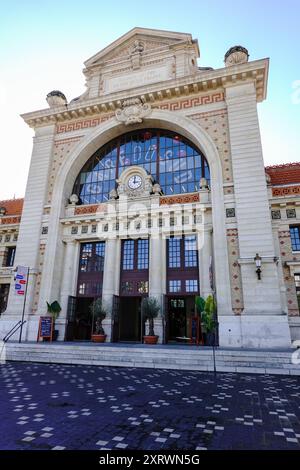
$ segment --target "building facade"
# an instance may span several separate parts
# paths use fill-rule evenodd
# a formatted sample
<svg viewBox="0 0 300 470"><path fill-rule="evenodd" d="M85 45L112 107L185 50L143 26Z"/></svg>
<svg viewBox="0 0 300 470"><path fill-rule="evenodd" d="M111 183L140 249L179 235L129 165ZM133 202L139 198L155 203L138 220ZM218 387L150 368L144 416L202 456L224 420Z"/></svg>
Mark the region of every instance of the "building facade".
<svg viewBox="0 0 300 470"><path fill-rule="evenodd" d="M257 104L266 98L269 59L249 61L248 50L238 45L226 52L224 68L199 67L196 62L200 55L198 43L190 34L135 28L85 62L86 92L68 103L63 93L54 90L47 95L48 108L23 115L23 119L35 132L31 162L24 201L1 201L0 206L0 302L1 308L0 331L3 335L21 318L24 300L14 292L13 269L18 265L30 267L25 314L24 339L36 340L40 316L47 314L46 302L59 301L63 309L56 323L59 329L59 340L89 340L91 335L90 304L96 298L101 297L109 313L103 323L108 341L141 341L143 329L140 313L141 299L145 296L156 297L161 306L161 316L154 321L159 342L191 337L196 295L207 296L212 293L218 302L219 346L246 347L290 347L291 341L300 338L300 321L297 295L300 285L300 163L264 168L257 109Z"/></svg>

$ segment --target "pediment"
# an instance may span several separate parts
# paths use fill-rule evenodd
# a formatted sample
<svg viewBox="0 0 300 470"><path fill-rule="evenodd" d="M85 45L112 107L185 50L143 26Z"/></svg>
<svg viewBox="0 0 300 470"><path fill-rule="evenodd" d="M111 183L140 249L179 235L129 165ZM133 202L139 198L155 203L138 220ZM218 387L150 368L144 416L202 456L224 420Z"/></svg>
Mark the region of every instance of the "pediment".
<svg viewBox="0 0 300 470"><path fill-rule="evenodd" d="M146 55L157 52L161 50L167 49L178 44L190 43L196 45L199 57L199 51L197 42L193 40L191 34L141 28L135 28L130 31L90 58L84 63L87 69L92 68L98 65L102 66L106 63L118 62L120 61L127 60L140 46L140 52L144 55Z"/></svg>

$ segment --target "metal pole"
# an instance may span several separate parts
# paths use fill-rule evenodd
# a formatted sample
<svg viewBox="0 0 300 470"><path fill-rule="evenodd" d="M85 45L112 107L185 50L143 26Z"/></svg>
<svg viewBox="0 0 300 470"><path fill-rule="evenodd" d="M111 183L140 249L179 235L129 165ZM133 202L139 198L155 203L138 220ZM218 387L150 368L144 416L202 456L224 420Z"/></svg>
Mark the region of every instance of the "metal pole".
<svg viewBox="0 0 300 470"><path fill-rule="evenodd" d="M27 295L27 291L29 279L29 273L30 269L28 266L27 276L27 280L25 290L22 315L20 331L19 339L19 343L21 343L22 339L23 323L24 322L25 308Z"/></svg>

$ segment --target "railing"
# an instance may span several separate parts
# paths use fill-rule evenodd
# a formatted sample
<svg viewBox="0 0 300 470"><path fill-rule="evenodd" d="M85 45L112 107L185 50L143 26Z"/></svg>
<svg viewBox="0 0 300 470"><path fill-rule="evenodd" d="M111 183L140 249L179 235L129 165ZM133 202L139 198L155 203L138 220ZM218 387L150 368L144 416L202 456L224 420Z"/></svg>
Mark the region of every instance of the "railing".
<svg viewBox="0 0 300 470"><path fill-rule="evenodd" d="M11 329L5 336L2 341L5 343L10 339L12 335L16 333L26 322L26 320L21 321L20 319Z"/></svg>

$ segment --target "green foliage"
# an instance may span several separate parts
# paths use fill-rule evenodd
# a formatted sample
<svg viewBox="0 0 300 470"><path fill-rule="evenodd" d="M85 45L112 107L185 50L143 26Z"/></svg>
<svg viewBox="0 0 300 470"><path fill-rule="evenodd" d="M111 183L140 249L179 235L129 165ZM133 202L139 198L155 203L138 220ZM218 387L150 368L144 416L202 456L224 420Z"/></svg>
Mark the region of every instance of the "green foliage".
<svg viewBox="0 0 300 470"><path fill-rule="evenodd" d="M47 309L48 313L50 313L54 321L57 319L61 310L61 307L57 300L55 301L50 304L47 301Z"/></svg>
<svg viewBox="0 0 300 470"><path fill-rule="evenodd" d="M104 330L102 326L102 322L105 318L107 314L107 312L101 298L96 298L89 307L92 314L93 320L92 318L93 326L93 333L96 334L103 335L105 334Z"/></svg>
<svg viewBox="0 0 300 470"><path fill-rule="evenodd" d="M160 305L158 301L155 297L146 297L142 299L141 308L142 316L144 320L145 321L149 320L149 334L150 336L154 336L154 321L153 321L158 315L160 311Z"/></svg>
<svg viewBox="0 0 300 470"><path fill-rule="evenodd" d="M202 323L207 333L211 332L215 329L216 325L215 319L214 319L216 311L216 303L212 295L209 295L205 301L204 311L202 312L201 317Z"/></svg>
<svg viewBox="0 0 300 470"><path fill-rule="evenodd" d="M195 305L197 314L200 316L204 310L205 306L205 302L204 298L200 296L196 296L195 301Z"/></svg>

